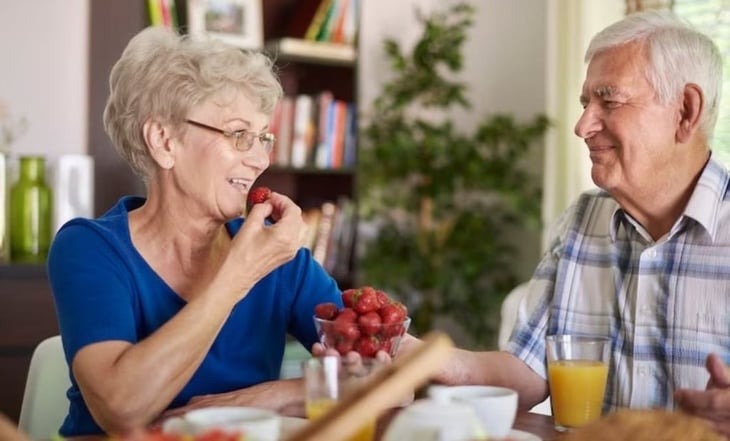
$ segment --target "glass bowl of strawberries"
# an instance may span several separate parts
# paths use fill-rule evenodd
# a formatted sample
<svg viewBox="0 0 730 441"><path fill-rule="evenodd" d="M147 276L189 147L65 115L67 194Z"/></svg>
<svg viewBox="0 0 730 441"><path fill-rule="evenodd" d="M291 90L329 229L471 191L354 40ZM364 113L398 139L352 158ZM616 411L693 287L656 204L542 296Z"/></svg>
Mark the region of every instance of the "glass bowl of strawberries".
<svg viewBox="0 0 730 441"><path fill-rule="evenodd" d="M349 289L342 292L343 308L339 308L335 303L320 303L315 308L314 321L320 341L326 348L332 348L342 355L354 351L367 358L375 357L376 353L382 350L392 357L396 355L402 337L407 331L411 321L406 308L403 304L391 298L384 292L369 286Z"/></svg>

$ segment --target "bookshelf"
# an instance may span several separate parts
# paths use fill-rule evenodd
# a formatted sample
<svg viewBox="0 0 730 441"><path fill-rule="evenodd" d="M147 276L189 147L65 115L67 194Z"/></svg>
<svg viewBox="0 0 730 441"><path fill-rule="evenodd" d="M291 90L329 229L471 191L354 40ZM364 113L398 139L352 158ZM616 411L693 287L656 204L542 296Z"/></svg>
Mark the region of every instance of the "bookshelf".
<svg viewBox="0 0 730 441"><path fill-rule="evenodd" d="M302 95L311 97L311 108L317 108L318 98L324 92L330 94L335 101L349 103L353 112L356 107L357 51L354 45L341 42L325 42L309 40L305 37L318 10L335 3L358 7L357 0L267 0L264 4L264 23L265 49L275 60L286 96L294 102ZM331 234L343 234L345 244L338 254L326 256L322 265L335 277L342 288L351 287L355 280L354 249L356 220L354 216L356 200L356 153L349 153L350 162L344 160L337 164L317 164L317 143L316 138L311 147L316 151L307 153L305 163L293 165L290 161L276 161L272 154L272 165L259 179L258 183L289 195L302 207L305 214L317 209L314 220L322 220L322 212L331 202L337 206L333 225L324 225L324 229L331 229ZM349 210L351 216L346 227L337 224L337 216ZM314 135L315 139L319 130L319 115L315 109ZM353 151L356 151L357 133L353 128ZM292 127L292 137L296 129Z"/></svg>

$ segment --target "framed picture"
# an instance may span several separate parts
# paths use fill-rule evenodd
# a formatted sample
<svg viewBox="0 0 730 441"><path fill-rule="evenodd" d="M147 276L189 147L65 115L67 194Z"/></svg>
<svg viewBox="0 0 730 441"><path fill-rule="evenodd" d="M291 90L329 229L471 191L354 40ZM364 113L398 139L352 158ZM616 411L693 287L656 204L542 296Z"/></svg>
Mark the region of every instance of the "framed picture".
<svg viewBox="0 0 730 441"><path fill-rule="evenodd" d="M193 38L207 37L219 39L231 44L247 49L260 49L263 45L263 33L262 0L187 0L188 20L188 31Z"/></svg>

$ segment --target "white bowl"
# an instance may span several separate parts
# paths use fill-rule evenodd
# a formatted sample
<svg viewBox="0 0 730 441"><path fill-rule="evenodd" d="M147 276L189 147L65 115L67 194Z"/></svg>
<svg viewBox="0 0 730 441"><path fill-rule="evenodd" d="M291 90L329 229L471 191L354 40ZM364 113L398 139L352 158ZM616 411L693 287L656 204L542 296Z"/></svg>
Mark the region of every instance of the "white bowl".
<svg viewBox="0 0 730 441"><path fill-rule="evenodd" d="M419 441L428 440L451 441L476 440L487 439L485 431L481 425L472 407L463 403L453 402L442 402L430 399L421 399L402 409L395 417L393 421L388 427L382 441Z"/></svg>
<svg viewBox="0 0 730 441"><path fill-rule="evenodd" d="M270 410L251 407L223 406L203 408L190 411L179 417L168 419L163 424L162 430L166 433L173 433L185 435L197 435L213 429L217 429L233 433L243 432L247 440L262 441L279 441L281 429L281 420L278 414Z"/></svg>
<svg viewBox="0 0 730 441"><path fill-rule="evenodd" d="M428 391L429 397L440 402L457 402L466 404L473 408L480 422L490 437L503 438L509 435L516 416L518 405L518 394L515 390L502 387L478 385L446 386L435 385L430 387Z"/></svg>

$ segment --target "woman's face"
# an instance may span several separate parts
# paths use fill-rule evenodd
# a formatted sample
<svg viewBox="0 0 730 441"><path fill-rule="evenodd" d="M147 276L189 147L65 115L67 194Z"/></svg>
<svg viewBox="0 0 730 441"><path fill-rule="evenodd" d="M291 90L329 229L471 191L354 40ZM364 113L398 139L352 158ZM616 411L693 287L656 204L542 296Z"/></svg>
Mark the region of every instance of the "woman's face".
<svg viewBox="0 0 730 441"><path fill-rule="evenodd" d="M186 213L198 213L224 221L243 215L246 197L254 182L270 164L269 153L257 138L249 149L245 136L238 140L238 149L235 138L226 136L213 130L189 123L185 123L182 140L183 147L180 154L175 156L175 166L171 169L175 186L184 196ZM239 93L232 99L226 99L225 104L209 101L190 111L186 118L191 121L229 132L244 130L255 133L268 132L269 116L260 112L255 104L243 93Z"/></svg>

